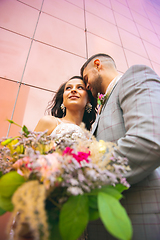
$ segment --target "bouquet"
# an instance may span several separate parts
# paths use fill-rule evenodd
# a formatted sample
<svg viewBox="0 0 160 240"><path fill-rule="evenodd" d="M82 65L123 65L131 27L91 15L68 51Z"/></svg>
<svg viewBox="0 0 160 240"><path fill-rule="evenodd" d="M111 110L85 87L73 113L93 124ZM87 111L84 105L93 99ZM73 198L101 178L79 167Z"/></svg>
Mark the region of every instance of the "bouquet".
<svg viewBox="0 0 160 240"><path fill-rule="evenodd" d="M122 206L119 201L123 197L122 192L128 189L129 185L123 176L129 169L127 158L116 157L112 153L117 144L102 141L98 141L94 138L85 137L85 140L72 138L73 134L71 131L67 136L63 135L58 139L56 136L48 136L46 132L33 132L28 130L26 126L23 126L19 136L11 138L5 138L0 140L1 145L0 152L0 213L1 215L8 211L13 212L8 226L8 230L13 239L17 240L21 237L31 236L35 240L77 240L84 232L89 222L100 218L108 232L118 239L127 240L131 239L132 233L132 228L130 220L125 210ZM89 132L84 130L85 136L89 136Z"/></svg>

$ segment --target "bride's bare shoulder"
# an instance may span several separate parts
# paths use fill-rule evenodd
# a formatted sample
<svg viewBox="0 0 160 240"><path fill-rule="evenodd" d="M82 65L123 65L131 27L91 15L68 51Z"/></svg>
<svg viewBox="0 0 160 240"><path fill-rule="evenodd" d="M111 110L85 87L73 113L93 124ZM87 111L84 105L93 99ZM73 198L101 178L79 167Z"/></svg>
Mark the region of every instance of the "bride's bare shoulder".
<svg viewBox="0 0 160 240"><path fill-rule="evenodd" d="M48 115L46 115L42 117L39 121L46 122L51 122L56 121L56 118L54 116Z"/></svg>
<svg viewBox="0 0 160 240"><path fill-rule="evenodd" d="M55 116L45 115L47 116L43 116L39 121L34 131L38 132L48 130L47 134L48 133L49 134L54 130L57 125L57 118L53 117Z"/></svg>

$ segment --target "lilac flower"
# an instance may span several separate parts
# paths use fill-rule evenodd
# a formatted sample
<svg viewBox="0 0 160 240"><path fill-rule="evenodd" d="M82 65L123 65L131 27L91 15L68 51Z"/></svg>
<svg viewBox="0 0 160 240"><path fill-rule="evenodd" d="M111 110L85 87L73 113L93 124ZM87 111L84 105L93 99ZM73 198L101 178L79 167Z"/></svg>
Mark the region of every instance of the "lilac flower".
<svg viewBox="0 0 160 240"><path fill-rule="evenodd" d="M67 190L67 192L71 194L72 195L77 195L81 194L82 195L84 193L81 188L77 187L69 187Z"/></svg>

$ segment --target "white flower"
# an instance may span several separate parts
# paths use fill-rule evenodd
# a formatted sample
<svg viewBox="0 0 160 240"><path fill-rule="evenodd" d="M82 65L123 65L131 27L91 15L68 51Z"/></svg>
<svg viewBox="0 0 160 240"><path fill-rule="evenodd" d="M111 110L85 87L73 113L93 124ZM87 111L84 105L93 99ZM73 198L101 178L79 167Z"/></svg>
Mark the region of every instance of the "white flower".
<svg viewBox="0 0 160 240"><path fill-rule="evenodd" d="M70 181L71 185L75 186L79 185L79 182L75 179L72 178L68 181Z"/></svg>
<svg viewBox="0 0 160 240"><path fill-rule="evenodd" d="M66 190L73 195L77 195L81 194L82 196L83 192L82 189L78 187L70 187Z"/></svg>

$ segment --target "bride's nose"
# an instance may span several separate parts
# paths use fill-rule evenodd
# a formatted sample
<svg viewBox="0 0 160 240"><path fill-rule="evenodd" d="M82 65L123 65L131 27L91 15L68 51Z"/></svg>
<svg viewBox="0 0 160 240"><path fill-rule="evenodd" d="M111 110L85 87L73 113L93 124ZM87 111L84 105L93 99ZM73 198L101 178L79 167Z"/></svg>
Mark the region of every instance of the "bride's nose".
<svg viewBox="0 0 160 240"><path fill-rule="evenodd" d="M72 88L71 91L72 93L77 91L76 88Z"/></svg>

